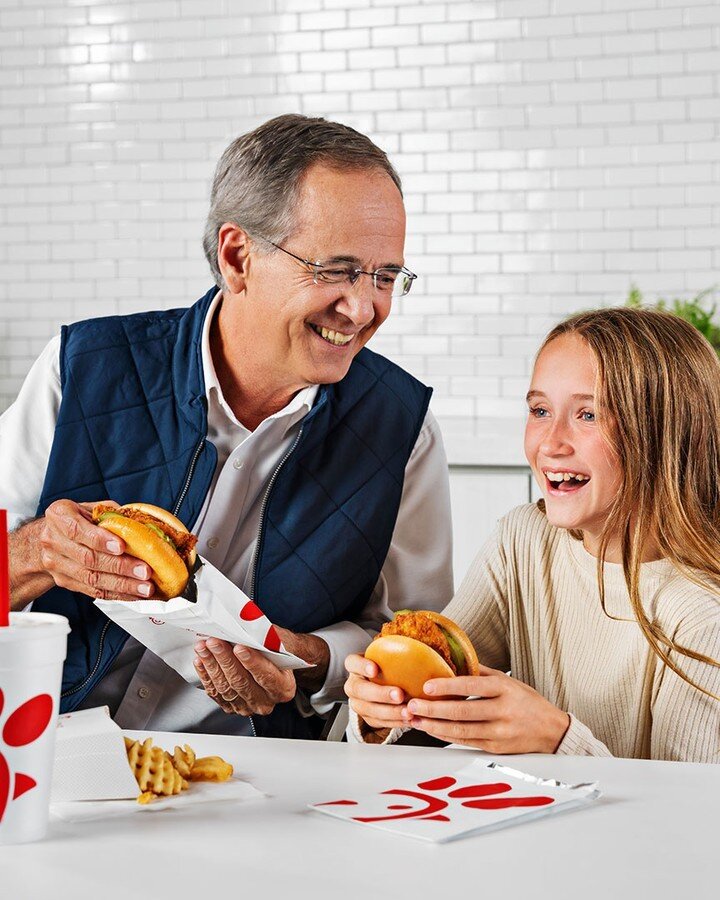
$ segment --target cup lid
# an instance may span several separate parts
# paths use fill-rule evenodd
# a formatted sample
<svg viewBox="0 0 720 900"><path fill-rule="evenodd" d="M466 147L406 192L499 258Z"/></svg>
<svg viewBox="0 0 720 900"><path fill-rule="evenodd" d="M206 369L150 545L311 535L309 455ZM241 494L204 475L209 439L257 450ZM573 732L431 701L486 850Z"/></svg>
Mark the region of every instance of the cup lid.
<svg viewBox="0 0 720 900"><path fill-rule="evenodd" d="M29 611L21 611L19 612L11 612L9 618L10 623L8 627L0 627L0 643L14 641L21 635L23 640L41 639L53 636L67 635L71 631L68 619L62 615Z"/></svg>

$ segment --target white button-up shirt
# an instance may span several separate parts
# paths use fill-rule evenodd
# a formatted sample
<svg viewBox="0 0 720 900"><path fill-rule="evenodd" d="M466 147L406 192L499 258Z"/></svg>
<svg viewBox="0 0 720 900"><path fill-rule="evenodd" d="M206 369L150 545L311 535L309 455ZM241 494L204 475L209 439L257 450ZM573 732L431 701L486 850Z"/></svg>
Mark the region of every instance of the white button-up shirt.
<svg viewBox="0 0 720 900"><path fill-rule="evenodd" d="M432 414L428 412L406 468L402 497L392 541L376 587L357 621L337 623L313 632L328 643L331 659L323 687L309 699L316 711L326 711L336 699L343 699L344 659L350 652L363 652L373 634L398 608L442 609L452 596L452 544L447 464L439 428ZM237 420L223 395L210 352L210 323L222 297L219 291L208 310L202 333L202 357L208 412L208 439L217 449L218 460L212 483L196 523L186 523L198 537L198 552L247 593L250 585L252 563L260 527L262 503L272 475L297 436L303 418L312 407L318 388L316 384L298 392L284 408L263 421L252 433ZM244 717L227 716L202 690L192 687L154 655L129 638L110 672L86 699L85 706L107 704L121 728L228 733L248 733ZM0 506L9 509L13 525L35 515L49 458L61 396L58 335L50 341L30 371L15 402L0 418ZM90 502L113 498L87 497Z"/></svg>

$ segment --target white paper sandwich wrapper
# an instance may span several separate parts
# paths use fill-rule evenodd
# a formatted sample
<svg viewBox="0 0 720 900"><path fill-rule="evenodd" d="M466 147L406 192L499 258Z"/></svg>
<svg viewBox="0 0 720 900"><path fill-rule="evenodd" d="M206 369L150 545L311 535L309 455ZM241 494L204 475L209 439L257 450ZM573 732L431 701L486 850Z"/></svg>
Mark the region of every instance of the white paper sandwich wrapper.
<svg viewBox="0 0 720 900"><path fill-rule="evenodd" d="M272 624L252 600L210 563L199 557L199 563L184 595L167 601L152 600L124 601L95 600L95 605L139 642L158 656L192 685L200 684L193 665L194 645L199 638L214 637L259 650L280 669L310 668L309 664L285 650ZM188 599L194 593L196 600Z"/></svg>
<svg viewBox="0 0 720 900"><path fill-rule="evenodd" d="M543 779L487 759L477 759L465 767L442 776L423 777L423 771L408 772L402 783L388 786L379 768L378 791L357 796L349 796L310 805L315 811L403 836L439 843L498 829L563 812L589 804L600 796L598 783L570 784L551 779Z"/></svg>

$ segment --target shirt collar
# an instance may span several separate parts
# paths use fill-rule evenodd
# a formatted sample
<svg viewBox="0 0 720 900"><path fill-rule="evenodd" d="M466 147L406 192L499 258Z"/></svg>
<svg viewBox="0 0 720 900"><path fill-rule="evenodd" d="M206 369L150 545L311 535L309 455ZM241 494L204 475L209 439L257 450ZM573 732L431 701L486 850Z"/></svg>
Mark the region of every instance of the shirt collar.
<svg viewBox="0 0 720 900"><path fill-rule="evenodd" d="M213 404L217 404L228 419L238 427L245 428L242 423L237 420L229 405L225 401L213 361L210 349L210 328L212 320L218 309L222 298L222 292L219 288L209 306L204 320L201 341L201 353L204 377L205 395L208 402L208 408L211 409ZM308 413L314 403L320 385L310 385L294 395L286 406L264 421L286 419L285 432Z"/></svg>

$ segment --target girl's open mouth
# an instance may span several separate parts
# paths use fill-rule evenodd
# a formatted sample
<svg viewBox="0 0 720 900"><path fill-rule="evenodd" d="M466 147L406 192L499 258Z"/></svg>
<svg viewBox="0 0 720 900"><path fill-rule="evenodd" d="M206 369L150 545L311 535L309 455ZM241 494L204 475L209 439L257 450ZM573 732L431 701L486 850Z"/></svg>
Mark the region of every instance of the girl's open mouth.
<svg viewBox="0 0 720 900"><path fill-rule="evenodd" d="M551 471L545 470L546 487L549 492L555 495L573 493L581 490L590 479L591 476L582 473L562 471L564 470Z"/></svg>

